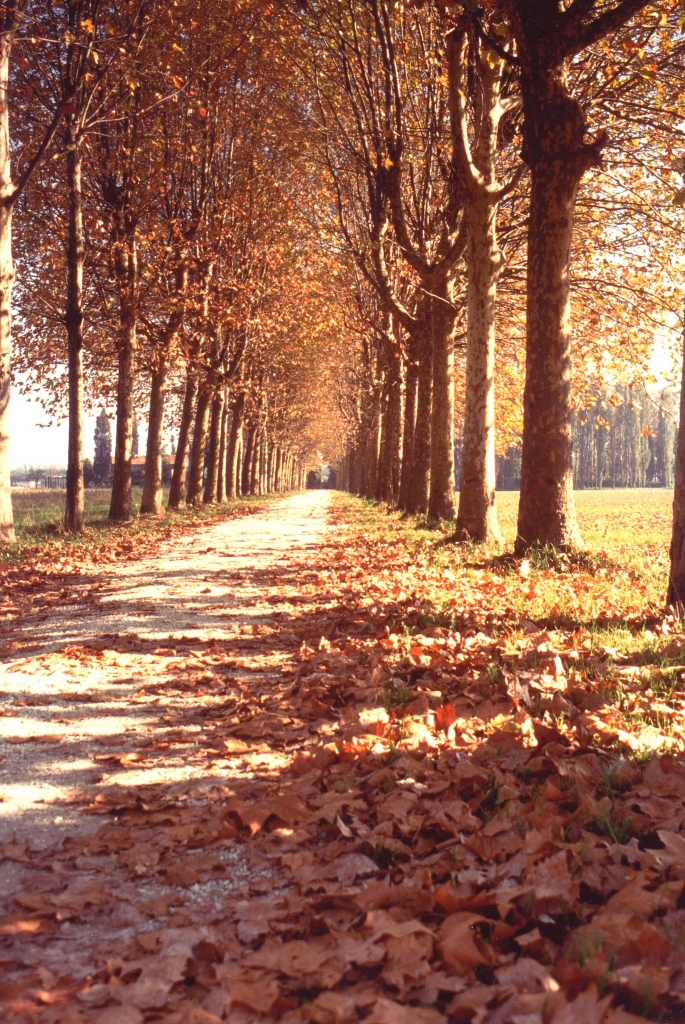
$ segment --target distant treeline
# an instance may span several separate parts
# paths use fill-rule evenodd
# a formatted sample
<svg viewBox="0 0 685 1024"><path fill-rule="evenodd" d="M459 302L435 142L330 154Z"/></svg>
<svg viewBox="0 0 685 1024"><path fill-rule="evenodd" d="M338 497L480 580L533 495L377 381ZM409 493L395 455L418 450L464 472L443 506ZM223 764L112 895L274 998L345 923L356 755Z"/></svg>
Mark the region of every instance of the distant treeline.
<svg viewBox="0 0 685 1024"><path fill-rule="evenodd" d="M678 430L677 425L679 394L669 387L660 393L649 394L643 389L621 387L607 391L591 406L576 412L573 422L573 462L574 488L579 489L610 487L673 487ZM516 490L520 488L521 453L519 448L514 447L497 459L497 489L502 490ZM456 461L459 473L461 468L461 444L457 445Z"/></svg>

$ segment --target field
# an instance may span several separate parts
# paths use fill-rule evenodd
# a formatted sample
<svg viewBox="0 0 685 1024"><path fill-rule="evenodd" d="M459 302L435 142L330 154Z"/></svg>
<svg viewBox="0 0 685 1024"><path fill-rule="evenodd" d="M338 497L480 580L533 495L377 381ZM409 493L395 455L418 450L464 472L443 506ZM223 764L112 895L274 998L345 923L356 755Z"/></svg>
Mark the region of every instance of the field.
<svg viewBox="0 0 685 1024"><path fill-rule="evenodd" d="M156 536L169 535L169 531L212 522L236 514L237 505L264 503L273 497L245 498L236 503L180 509L169 513L164 517L136 517L131 523L110 523L108 519L110 488L94 488L85 490L85 534L74 538L64 530L65 490L40 490L17 488L12 490L17 546L1 552L3 560L13 562L30 555L60 549L64 555L68 549L75 552L81 549L124 546L130 548L131 538L144 536L150 541ZM133 488L134 510L138 512L143 488Z"/></svg>
<svg viewBox="0 0 685 1024"><path fill-rule="evenodd" d="M575 491L575 502L583 540L589 549L596 551L604 550L614 558L631 558L638 550L662 548L670 542L673 491L669 489L645 488L641 489L615 489ZM519 492L500 492L497 497L500 525L508 547L514 542Z"/></svg>
<svg viewBox="0 0 685 1024"><path fill-rule="evenodd" d="M613 560L643 570L651 563L664 576L671 528L672 491L664 489L577 490L575 498L579 522L585 544L591 552L603 552ZM66 492L59 490L13 489L12 496L17 534L20 542L39 542L61 534ZM101 529L107 526L110 491L105 488L92 488L85 491L86 525L93 529ZM506 547L511 548L515 539L518 492L503 491L498 494L498 516ZM139 509L142 488L134 488L134 509Z"/></svg>
<svg viewBox="0 0 685 1024"><path fill-rule="evenodd" d="M373 532L401 531L412 545L430 549L432 560L453 570L458 565L486 591L506 573L527 586L505 587L503 592L516 612L539 617L566 615L585 622L607 614L614 617L655 611L663 602L666 590L671 519L672 491L663 489L576 491L576 507L587 554L571 565L554 553L544 552L531 556L529 573L522 578L519 565L499 565L498 558L503 552L474 546L443 545L441 536L420 521L394 512L379 517L374 503L368 503L369 529ZM13 495L19 551L35 550L46 545L72 543L63 530L64 491L16 489ZM124 527L108 524L109 489L91 489L86 491L86 520L88 541L95 544L105 543L123 530L133 534L151 528L147 519L139 519ZM503 492L498 495L498 512L506 550L511 550L515 536L518 492ZM174 518L201 518L211 511L200 508L173 513ZM140 503L141 488L134 489L135 505Z"/></svg>
<svg viewBox="0 0 685 1024"><path fill-rule="evenodd" d="M19 541L61 533L65 506L65 490L50 490L18 489L11 491L17 536ZM109 507L110 488L94 488L85 490L85 505L86 521L89 526L101 523L106 519ZM139 507L142 488L134 488L134 501L136 509Z"/></svg>
<svg viewBox="0 0 685 1024"><path fill-rule="evenodd" d="M523 616L563 627L589 630L598 634L598 642L626 650L651 644L649 624L662 617L668 578L668 549L670 540L672 491L664 489L620 489L576 492L576 504L585 550L570 557L555 550L534 552L525 560L510 557L515 536L518 492L503 492L498 495L498 513L504 540L503 548L449 544L449 525L438 532L420 519L392 512L379 516L375 502L364 502L368 536L388 541L400 535L429 567L443 571L443 583L429 596L432 603L444 610L458 602L457 593L477 591L480 603L496 615Z"/></svg>

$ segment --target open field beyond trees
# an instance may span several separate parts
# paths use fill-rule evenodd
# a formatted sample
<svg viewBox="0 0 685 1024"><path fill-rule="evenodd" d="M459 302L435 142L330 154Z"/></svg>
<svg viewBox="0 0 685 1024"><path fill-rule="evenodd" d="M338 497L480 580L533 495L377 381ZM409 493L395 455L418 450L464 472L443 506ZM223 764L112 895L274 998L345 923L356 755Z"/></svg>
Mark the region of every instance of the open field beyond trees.
<svg viewBox="0 0 685 1024"><path fill-rule="evenodd" d="M70 564L82 557L88 563L97 556L114 561L118 556L135 554L141 542L154 542L175 533L180 534L234 516L248 513L272 500L274 496L246 497L229 503L193 506L170 510L162 517L138 516L124 523L113 523L108 517L111 492L109 488L94 488L85 490L84 513L84 534L75 535L64 528L65 491L50 489L16 489L12 490L17 542L0 552L9 565L19 564L25 560L66 559ZM133 489L134 513L139 510L140 488Z"/></svg>

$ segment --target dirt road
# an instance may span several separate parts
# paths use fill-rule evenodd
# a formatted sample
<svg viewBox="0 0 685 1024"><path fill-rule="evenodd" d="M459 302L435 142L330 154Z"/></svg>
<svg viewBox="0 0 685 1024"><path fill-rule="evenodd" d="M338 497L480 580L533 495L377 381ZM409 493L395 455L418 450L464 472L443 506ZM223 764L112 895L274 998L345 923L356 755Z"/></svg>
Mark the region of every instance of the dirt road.
<svg viewBox="0 0 685 1024"><path fill-rule="evenodd" d="M178 935L225 904L226 898L272 891L277 881L269 859L234 842L236 828L213 821L213 802L258 777L261 786L276 778L308 729L286 734L277 687L302 640L291 629L312 599L312 558L326 530L330 492L314 491L287 497L259 514L233 520L162 547L156 557L128 563L82 584L89 601L28 614L13 635L18 647L0 668L3 714L0 725L0 910L7 916L2 930L11 943L2 965L22 977L31 969L47 993L57 991L64 976L83 985L108 955L120 955L133 936L152 932L175 918ZM103 821L142 808L166 807L164 825L180 824L182 834L166 836L160 849L131 842L129 828L121 828L116 841L103 836ZM120 1019L110 1006L102 1020L134 1022L141 1019L138 1007L163 1006L170 984L158 978L155 990L134 996ZM98 1019L98 1005L111 1003L108 992L81 995L78 1019ZM173 860L171 873L156 877L160 857ZM211 857L189 853L213 842ZM53 913L57 899L64 911Z"/></svg>
<svg viewBox="0 0 685 1024"><path fill-rule="evenodd" d="M110 765L117 765L116 783L122 786L169 782L197 777L197 769L186 757L193 744L171 745L140 766L130 747L153 747L169 730L162 718L187 705L186 693L171 698L166 692L168 681L179 678L179 652L192 672L207 666L191 664L195 652L204 655L216 642L236 641L242 650L250 637L275 628L286 632L292 594L287 582L302 573L325 528L330 491L308 491L273 505L266 513L230 521L162 548L156 557L126 564L95 582L90 603L56 608L48 617L42 609L24 619L21 650L0 667L0 691L7 716L0 719L0 843L13 837L40 846L53 844L56 833L84 822L73 808L59 806L81 787L101 783ZM249 669L231 670L235 680L255 679L255 673L278 671L281 658L263 645L251 654ZM284 586L283 602L265 601L274 585ZM194 746L201 743L200 729L195 729ZM212 774L226 775L223 767Z"/></svg>

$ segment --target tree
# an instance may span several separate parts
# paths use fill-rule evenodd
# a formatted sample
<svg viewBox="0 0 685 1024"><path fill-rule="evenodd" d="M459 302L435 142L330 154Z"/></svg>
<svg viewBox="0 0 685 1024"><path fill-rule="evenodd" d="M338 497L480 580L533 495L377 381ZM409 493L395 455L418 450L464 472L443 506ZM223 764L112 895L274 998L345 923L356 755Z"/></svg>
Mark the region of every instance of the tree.
<svg viewBox="0 0 685 1024"><path fill-rule="evenodd" d="M685 317L683 323L683 356L677 444L674 493L673 524L670 551L670 571L666 603L681 613L685 607Z"/></svg>
<svg viewBox="0 0 685 1024"><path fill-rule="evenodd" d="M517 169L508 183L501 186L497 178L497 153L502 119L521 103L517 90L512 89L511 73L503 58L468 28L468 19L447 35L447 58L450 71L451 122L454 170L466 197L465 216L467 228L467 320L466 385L460 494L456 530L458 539L485 541L500 539L495 506L495 336L497 284L502 262L497 236L497 219L499 204L518 182L520 173ZM469 138L468 79L471 83L473 138ZM495 22L489 28L501 28L501 23Z"/></svg>
<svg viewBox="0 0 685 1024"><path fill-rule="evenodd" d="M94 436L94 450L93 469L95 480L102 485L106 485L111 477L112 469L112 436L110 422L105 410L101 409L96 421Z"/></svg>
<svg viewBox="0 0 685 1024"><path fill-rule="evenodd" d="M572 462L572 413L570 401L570 258L575 206L580 181L588 170L598 165L609 137L603 130L587 141L587 116L569 84L570 62L585 49L615 32L646 6L650 0L621 0L615 6L598 8L597 0L575 0L565 9L554 0L502 0L518 55L505 58L519 70L524 116L522 155L531 172L530 216L528 234L526 368L521 490L516 547L520 553L532 545L576 546L581 543L573 499ZM481 36L487 35L475 14L473 19Z"/></svg>
<svg viewBox="0 0 685 1024"><path fill-rule="evenodd" d="M39 141L32 155L21 171L17 182L13 180L11 162L9 77L12 46L25 16L28 0L8 0L0 9L0 541L14 544L15 536L11 496L9 433L11 376L11 332L12 288L14 281L14 270L12 254L12 216L17 203L45 156L59 127L64 108L58 105L44 130L39 133Z"/></svg>
<svg viewBox="0 0 685 1024"><path fill-rule="evenodd" d="M133 420L133 424L131 442L131 457L135 459L138 455L139 449L139 436L138 419L134 412Z"/></svg>

